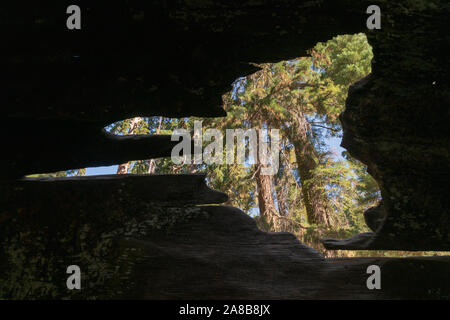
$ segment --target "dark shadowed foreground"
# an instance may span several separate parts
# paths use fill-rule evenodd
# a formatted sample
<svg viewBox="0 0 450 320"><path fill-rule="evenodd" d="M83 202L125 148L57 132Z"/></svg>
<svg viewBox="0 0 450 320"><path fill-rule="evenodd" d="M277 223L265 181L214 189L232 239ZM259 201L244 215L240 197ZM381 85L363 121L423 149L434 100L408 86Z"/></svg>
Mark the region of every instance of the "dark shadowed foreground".
<svg viewBox="0 0 450 320"><path fill-rule="evenodd" d="M450 261L447 257L399 259L387 258L325 260L318 252L304 245L290 233L268 233L258 230L254 220L238 209L225 206L198 205L226 201L226 195L207 188L202 175L152 176L124 176L120 175L83 178L26 180L1 186L2 207L13 213L2 216L0 227L1 241L1 268L0 295L4 298L60 298L107 299L111 298L162 299L234 299L405 298L441 298L450 294L448 266ZM77 264L82 270L82 291L68 290L66 286L66 266ZM368 265L380 265L382 272L382 290L369 290L366 285ZM8 203L16 203L22 199L20 209L8 208Z"/></svg>

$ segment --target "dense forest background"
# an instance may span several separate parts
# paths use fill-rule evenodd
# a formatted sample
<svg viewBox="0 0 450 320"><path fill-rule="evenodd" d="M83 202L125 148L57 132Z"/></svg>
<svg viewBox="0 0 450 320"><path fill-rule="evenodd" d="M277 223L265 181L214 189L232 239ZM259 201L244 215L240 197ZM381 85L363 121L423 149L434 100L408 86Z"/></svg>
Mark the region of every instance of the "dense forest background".
<svg viewBox="0 0 450 320"><path fill-rule="evenodd" d="M365 165L354 159L345 151L340 154L335 152L329 142L331 138L343 136L338 116L344 109L349 86L371 72L372 50L364 34L338 36L324 43L319 43L309 51L309 55L291 60L257 65L261 70L248 76L237 79L233 84L232 90L223 96L224 108L227 112L227 118L191 118L177 119L160 117L127 119L108 126L106 130L114 134L172 134L174 129L193 130L195 120L203 120L203 130L210 128L218 129L225 133L225 129L275 128L280 130L279 172L273 176L260 174L263 163L224 164L220 165L194 164L174 164L170 158L151 160L142 160L119 164L117 174L174 174L203 172L207 174L207 182L210 187L229 194L229 201L225 204L237 207L254 217L260 229L275 232L284 231L294 233L300 241L320 251L327 257L348 256L398 256L427 254L422 252L415 253L368 251L326 251L318 240L325 237L346 238L358 233L370 231L364 222L363 211L377 204L381 197L377 182L367 173ZM85 175L85 168L51 174L51 176Z"/></svg>

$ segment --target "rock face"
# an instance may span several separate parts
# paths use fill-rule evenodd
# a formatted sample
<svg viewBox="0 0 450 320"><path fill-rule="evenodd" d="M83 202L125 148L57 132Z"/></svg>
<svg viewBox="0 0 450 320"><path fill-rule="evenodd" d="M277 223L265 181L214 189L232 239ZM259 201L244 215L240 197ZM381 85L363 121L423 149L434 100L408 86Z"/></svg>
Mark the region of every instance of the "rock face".
<svg viewBox="0 0 450 320"><path fill-rule="evenodd" d="M446 298L450 297L449 258L328 260L287 233L266 233L258 230L253 220L238 209L213 205L226 202L226 195L206 188L203 176L113 176L63 179L21 179L22 175L168 156L173 145L168 136L111 137L101 130L110 123L135 116L224 116L220 99L235 79L255 71L250 62L272 62L301 56L318 41L325 41L339 34L366 32L374 52L373 73L352 86L341 121L344 129L343 145L355 157L366 163L382 190L384 215L365 213L375 231L344 240L324 239L324 245L331 249L449 250L449 135L448 37L446 29L449 7L445 1L377 1L382 10L382 30L366 30L366 9L373 1L336 0L314 1L244 1L150 1L140 4L123 0L104 4L99 2L82 4L82 30L72 31L65 29L67 3L24 7L14 2L2 4L0 12L4 35L0 64L5 83L2 87L2 156L0 163L0 298L64 298L83 299L106 298L249 298ZM83 272L83 291L69 291L66 287L66 266L78 264ZM379 264L383 271L383 290L372 290L366 288L367 265ZM14 46L13 38L21 39L20 45Z"/></svg>

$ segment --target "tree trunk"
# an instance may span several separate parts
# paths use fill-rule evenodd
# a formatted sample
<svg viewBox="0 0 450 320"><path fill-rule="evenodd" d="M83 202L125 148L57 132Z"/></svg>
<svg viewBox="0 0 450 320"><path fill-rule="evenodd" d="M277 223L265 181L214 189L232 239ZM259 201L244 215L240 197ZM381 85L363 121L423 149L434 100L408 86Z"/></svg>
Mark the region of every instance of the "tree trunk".
<svg viewBox="0 0 450 320"><path fill-rule="evenodd" d="M156 169L156 163L155 159L150 159L148 163L148 169L147 173L150 174L154 174ZM159 134L160 132L163 119L163 117L160 117L159 120L158 128L156 129L155 134Z"/></svg>
<svg viewBox="0 0 450 320"><path fill-rule="evenodd" d="M275 204L272 192L272 176L266 175L261 175L261 167L258 167L255 177L256 178L258 195L258 204L260 213L259 222L261 229L268 231L277 231L276 211Z"/></svg>
<svg viewBox="0 0 450 320"><path fill-rule="evenodd" d="M295 149L295 153L297 161L298 173L300 177L302 189L302 196L306 210L309 223L322 224L328 227L331 226L331 220L326 207L327 200L325 195L322 191L318 182L312 180L314 177L314 169L316 169L318 165L318 158L314 147L310 141L308 134L310 131L310 127L303 113L299 112L295 117L295 122L289 132L291 136L290 139L293 143Z"/></svg>
<svg viewBox="0 0 450 320"><path fill-rule="evenodd" d="M276 209L275 202L273 195L273 175L264 175L261 173L263 168L268 165L261 164L258 154L257 168L255 173L255 177L257 184L258 199L258 203L260 214L258 221L261 229L268 231L280 231L280 222L278 218L278 213ZM262 146L258 145L258 149Z"/></svg>
<svg viewBox="0 0 450 320"><path fill-rule="evenodd" d="M140 117L136 117L131 120L130 127L127 133L128 134L135 134L136 131L138 127L138 123L141 119ZM119 165L116 173L119 174L127 174L129 169L129 162L127 162Z"/></svg>

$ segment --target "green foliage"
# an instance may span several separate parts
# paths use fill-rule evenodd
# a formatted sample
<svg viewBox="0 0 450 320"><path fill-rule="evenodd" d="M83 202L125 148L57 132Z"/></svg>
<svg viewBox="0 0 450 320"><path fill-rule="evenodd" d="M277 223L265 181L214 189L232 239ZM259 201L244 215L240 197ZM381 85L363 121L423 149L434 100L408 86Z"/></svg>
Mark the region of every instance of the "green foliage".
<svg viewBox="0 0 450 320"><path fill-rule="evenodd" d="M29 175L26 177L31 178L47 177L58 178L62 177L79 176L84 176L86 173L86 168L81 168L83 169L75 169L63 171L60 171L52 173L36 174Z"/></svg>

